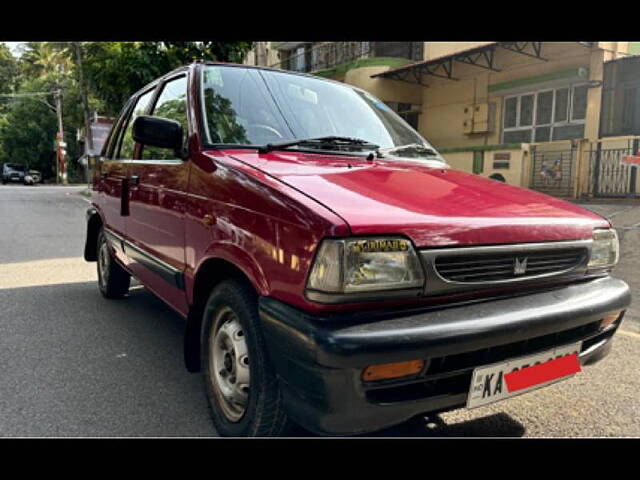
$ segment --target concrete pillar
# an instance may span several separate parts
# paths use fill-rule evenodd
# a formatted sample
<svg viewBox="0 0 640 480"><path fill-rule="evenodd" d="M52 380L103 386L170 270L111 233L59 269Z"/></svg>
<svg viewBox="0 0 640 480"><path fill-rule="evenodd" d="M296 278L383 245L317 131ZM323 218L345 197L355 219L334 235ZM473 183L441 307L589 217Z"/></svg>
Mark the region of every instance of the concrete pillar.
<svg viewBox="0 0 640 480"><path fill-rule="evenodd" d="M585 122L585 138L593 142L597 141L599 132L602 91L602 84L598 87L593 87L588 89L587 98L587 106ZM592 50L590 61L589 78L589 82L598 81L602 83L603 79L604 63L604 50L596 48Z"/></svg>

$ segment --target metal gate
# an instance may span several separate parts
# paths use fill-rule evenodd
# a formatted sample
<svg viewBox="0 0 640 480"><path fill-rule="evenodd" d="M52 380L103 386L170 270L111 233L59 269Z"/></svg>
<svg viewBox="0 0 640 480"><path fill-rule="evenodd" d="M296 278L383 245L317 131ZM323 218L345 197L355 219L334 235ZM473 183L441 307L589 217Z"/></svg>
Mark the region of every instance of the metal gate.
<svg viewBox="0 0 640 480"><path fill-rule="evenodd" d="M593 148L589 151L590 167L590 175L592 192L595 197L638 197L637 188L637 166L627 165L620 163L623 157L634 155L638 150L638 139L634 139L626 148L602 148L602 143L598 142L595 149Z"/></svg>
<svg viewBox="0 0 640 480"><path fill-rule="evenodd" d="M531 177L530 188L547 194L559 197L571 197L573 194L573 179L572 175L574 167L575 152L574 148L559 150L543 151L534 146L531 150L532 166L533 169Z"/></svg>

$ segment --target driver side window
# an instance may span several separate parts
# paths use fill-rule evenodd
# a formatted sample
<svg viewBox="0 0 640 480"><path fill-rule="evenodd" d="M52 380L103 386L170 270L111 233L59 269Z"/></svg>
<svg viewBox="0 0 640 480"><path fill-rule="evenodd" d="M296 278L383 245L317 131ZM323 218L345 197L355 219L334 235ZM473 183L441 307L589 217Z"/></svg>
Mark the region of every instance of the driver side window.
<svg viewBox="0 0 640 480"><path fill-rule="evenodd" d="M151 115L178 121L182 126L185 142L188 135L187 108L187 75L173 79L165 83L152 111ZM177 158L172 150L146 145L142 147L142 159L173 159Z"/></svg>

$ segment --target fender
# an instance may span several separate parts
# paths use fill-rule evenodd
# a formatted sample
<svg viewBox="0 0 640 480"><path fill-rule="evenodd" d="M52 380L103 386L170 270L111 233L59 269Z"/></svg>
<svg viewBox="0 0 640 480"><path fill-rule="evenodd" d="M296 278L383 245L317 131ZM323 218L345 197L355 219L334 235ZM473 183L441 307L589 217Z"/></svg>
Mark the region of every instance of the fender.
<svg viewBox="0 0 640 480"><path fill-rule="evenodd" d="M185 277L188 299L191 305L194 301L194 289L195 281L204 266L212 261L224 261L232 265L239 270L249 280L256 291L260 295L267 295L270 290L266 275L257 260L248 252L237 245L230 242L216 242L211 244L203 254L194 270L192 275L187 271Z"/></svg>
<svg viewBox="0 0 640 480"><path fill-rule="evenodd" d="M185 283L188 300L190 306L186 321L184 339L184 359L187 370L193 373L199 372L201 368L201 351L202 319L206 293L213 285L234 275L244 277L253 287L259 295L267 295L270 290L268 282L262 269L254 257L246 251L234 244L226 242L215 242L206 250L193 273L185 271ZM201 274L209 278L205 289L197 281ZM208 266L217 265L210 270Z"/></svg>

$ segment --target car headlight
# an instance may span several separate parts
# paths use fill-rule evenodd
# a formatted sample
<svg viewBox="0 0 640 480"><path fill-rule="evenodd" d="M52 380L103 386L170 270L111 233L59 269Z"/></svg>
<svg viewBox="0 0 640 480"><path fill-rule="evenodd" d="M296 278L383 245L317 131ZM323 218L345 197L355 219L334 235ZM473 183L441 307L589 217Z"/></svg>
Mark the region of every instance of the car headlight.
<svg viewBox="0 0 640 480"><path fill-rule="evenodd" d="M596 229L593 233L593 241L590 258L588 265L588 269L598 269L612 267L618 263L619 257L619 243L617 234L615 229Z"/></svg>
<svg viewBox="0 0 640 480"><path fill-rule="evenodd" d="M349 293L407 289L422 287L424 283L424 274L416 253L410 241L402 238L363 238L359 239L325 239L319 249L308 280L308 289L326 293Z"/></svg>

